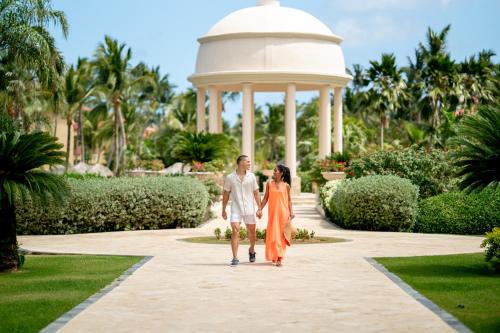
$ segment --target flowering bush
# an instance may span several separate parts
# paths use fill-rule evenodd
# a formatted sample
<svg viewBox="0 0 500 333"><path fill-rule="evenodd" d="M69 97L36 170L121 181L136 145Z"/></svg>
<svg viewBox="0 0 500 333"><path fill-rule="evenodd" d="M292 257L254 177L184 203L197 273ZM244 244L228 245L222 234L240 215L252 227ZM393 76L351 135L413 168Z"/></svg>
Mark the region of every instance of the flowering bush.
<svg viewBox="0 0 500 333"><path fill-rule="evenodd" d="M161 160L155 159L153 160L141 160L137 162L136 166L137 168L141 168L146 170L159 171L164 169L166 167L165 166Z"/></svg>
<svg viewBox="0 0 500 333"><path fill-rule="evenodd" d="M195 172L219 172L224 171L224 161L220 160L212 160L214 161L205 162L205 163L194 161L192 164L192 171Z"/></svg>

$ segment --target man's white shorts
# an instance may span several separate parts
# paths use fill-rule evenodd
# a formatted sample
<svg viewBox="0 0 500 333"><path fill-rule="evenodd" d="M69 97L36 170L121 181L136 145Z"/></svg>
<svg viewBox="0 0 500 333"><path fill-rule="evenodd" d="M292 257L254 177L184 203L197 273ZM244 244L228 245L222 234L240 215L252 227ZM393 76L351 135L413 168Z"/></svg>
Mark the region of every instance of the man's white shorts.
<svg viewBox="0 0 500 333"><path fill-rule="evenodd" d="M246 224L256 224L256 220L255 215L247 215L231 214L231 217L230 222L232 223L236 223L243 222Z"/></svg>

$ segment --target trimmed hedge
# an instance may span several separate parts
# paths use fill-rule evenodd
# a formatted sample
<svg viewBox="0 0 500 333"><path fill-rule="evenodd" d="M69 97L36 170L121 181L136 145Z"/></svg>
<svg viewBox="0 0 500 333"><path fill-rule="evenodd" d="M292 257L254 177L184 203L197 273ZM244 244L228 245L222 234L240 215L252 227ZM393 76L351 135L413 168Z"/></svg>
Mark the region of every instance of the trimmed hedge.
<svg viewBox="0 0 500 333"><path fill-rule="evenodd" d="M457 189L458 181L455 176L457 168L453 166L452 161L448 152L436 149L428 151L417 147L411 147L393 151L380 151L352 161L349 167L346 171L349 177L353 177L358 178L370 175L394 175L411 180L413 184L419 186L420 198L426 198Z"/></svg>
<svg viewBox="0 0 500 333"><path fill-rule="evenodd" d="M343 180L332 180L327 182L320 188L319 192L319 196L320 202L326 214L330 219L335 220L334 211L333 213L334 208L331 204L331 200L335 192L340 184Z"/></svg>
<svg viewBox="0 0 500 333"><path fill-rule="evenodd" d="M495 227L500 227L500 188L495 189L487 188L482 191L469 194L462 192L454 192L443 194L423 200L419 204L419 212L417 221L414 228L414 232L431 233L466 234L480 235L492 230Z"/></svg>
<svg viewBox="0 0 500 333"><path fill-rule="evenodd" d="M174 228L183 227L194 227L203 222L206 215L209 202L209 195L204 185L198 181L189 177L148 177L140 178L90 179L81 180L69 179L71 194L66 205L59 207L53 205L45 206L32 202L16 205L17 223L18 234L65 234L133 230Z"/></svg>
<svg viewBox="0 0 500 333"><path fill-rule="evenodd" d="M416 219L418 204L418 186L414 185L408 180L395 176L388 175L386 176L370 176L342 181L333 193L329 207L329 214L337 224L344 228L351 229L375 231L410 231Z"/></svg>

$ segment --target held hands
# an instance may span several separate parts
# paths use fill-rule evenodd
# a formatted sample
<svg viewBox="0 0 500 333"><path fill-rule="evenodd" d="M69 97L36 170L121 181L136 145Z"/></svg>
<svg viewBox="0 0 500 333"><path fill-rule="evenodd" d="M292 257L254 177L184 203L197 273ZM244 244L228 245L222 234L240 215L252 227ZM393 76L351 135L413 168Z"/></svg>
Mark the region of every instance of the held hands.
<svg viewBox="0 0 500 333"><path fill-rule="evenodd" d="M262 213L262 209L261 211L260 207L256 213L256 216L260 219L261 219L263 214Z"/></svg>
<svg viewBox="0 0 500 333"><path fill-rule="evenodd" d="M225 210L223 210L222 213L222 218L225 220L227 220L227 214Z"/></svg>

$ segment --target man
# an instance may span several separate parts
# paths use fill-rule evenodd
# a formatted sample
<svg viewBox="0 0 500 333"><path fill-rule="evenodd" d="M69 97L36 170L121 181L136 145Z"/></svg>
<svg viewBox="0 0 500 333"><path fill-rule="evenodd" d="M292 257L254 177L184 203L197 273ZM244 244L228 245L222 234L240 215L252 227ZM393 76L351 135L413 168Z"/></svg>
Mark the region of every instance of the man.
<svg viewBox="0 0 500 333"><path fill-rule="evenodd" d="M230 220L232 232L231 243L233 258L230 265L235 266L239 264L238 253L240 225L242 221L246 225L250 242L249 257L249 262L255 262L256 258L255 246L256 238L256 220L255 215L261 219L263 213L260 209L261 201L258 184L255 175L249 171L251 164L249 157L245 155L240 155L237 160L237 170L227 176L224 185L222 212L223 219L227 220L226 207L230 197L232 199Z"/></svg>

